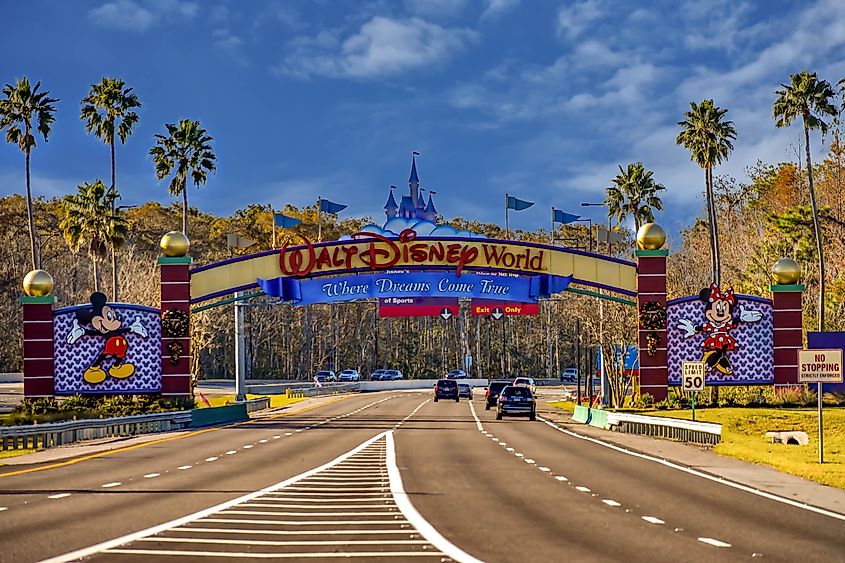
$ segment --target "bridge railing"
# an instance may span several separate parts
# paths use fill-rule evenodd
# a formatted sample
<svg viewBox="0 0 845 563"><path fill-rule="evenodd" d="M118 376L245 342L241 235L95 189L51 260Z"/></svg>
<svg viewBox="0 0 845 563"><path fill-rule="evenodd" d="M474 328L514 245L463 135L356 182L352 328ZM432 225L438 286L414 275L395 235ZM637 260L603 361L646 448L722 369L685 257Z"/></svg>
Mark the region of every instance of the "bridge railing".
<svg viewBox="0 0 845 563"><path fill-rule="evenodd" d="M705 444L718 444L721 440L722 424L708 423L678 419L640 415L576 406L573 420L606 429L620 432L652 436L687 442Z"/></svg>
<svg viewBox="0 0 845 563"><path fill-rule="evenodd" d="M86 440L114 437L133 436L142 434L180 430L189 427L192 419L191 410L101 419L83 419L70 421L20 426L12 426L0 427L0 444L3 450L34 449L44 449Z"/></svg>

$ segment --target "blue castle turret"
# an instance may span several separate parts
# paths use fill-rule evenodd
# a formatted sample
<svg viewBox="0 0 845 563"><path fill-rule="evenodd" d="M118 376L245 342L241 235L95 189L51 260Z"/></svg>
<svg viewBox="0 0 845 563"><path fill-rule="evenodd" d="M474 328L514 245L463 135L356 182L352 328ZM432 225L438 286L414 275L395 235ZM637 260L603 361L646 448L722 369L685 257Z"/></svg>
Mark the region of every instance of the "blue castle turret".
<svg viewBox="0 0 845 563"><path fill-rule="evenodd" d="M399 209L394 198L392 188L389 192L389 197L387 202L384 207L386 215L388 220L396 217L398 209Z"/></svg>
<svg viewBox="0 0 845 563"><path fill-rule="evenodd" d="M435 222L437 217L437 211L434 205L432 197L432 193L433 192L429 191L429 196L427 205L424 211L424 219L428 221Z"/></svg>
<svg viewBox="0 0 845 563"><path fill-rule="evenodd" d="M388 220L398 216L405 219L427 219L431 214L426 214L427 208L423 200L420 196L420 183L415 160L415 155L413 155L411 170L409 178L409 194L402 197L398 206L398 213L392 211L391 203L395 206L395 201L391 193L385 208ZM433 204L429 195L429 205L433 209ZM434 212L436 216L436 209Z"/></svg>

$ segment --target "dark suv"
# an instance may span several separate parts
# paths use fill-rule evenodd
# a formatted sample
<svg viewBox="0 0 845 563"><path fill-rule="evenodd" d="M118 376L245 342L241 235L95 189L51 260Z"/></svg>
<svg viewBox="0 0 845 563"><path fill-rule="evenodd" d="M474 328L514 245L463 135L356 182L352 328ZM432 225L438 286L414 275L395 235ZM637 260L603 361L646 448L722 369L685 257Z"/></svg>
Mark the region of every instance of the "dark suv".
<svg viewBox="0 0 845 563"><path fill-rule="evenodd" d="M511 380L491 380L486 393L486 402L485 406L486 410L490 410L490 408L496 406L499 395L505 387L512 384Z"/></svg>
<svg viewBox="0 0 845 563"><path fill-rule="evenodd" d="M457 402L459 402L459 389L456 381L447 379L439 379L434 387L434 401L437 402L440 398L449 399L453 399Z"/></svg>
<svg viewBox="0 0 845 563"><path fill-rule="evenodd" d="M501 420L503 415L514 416L528 416L531 421L536 420L536 403L532 393L529 387L520 385L511 385L504 388L500 394L497 405L497 420Z"/></svg>

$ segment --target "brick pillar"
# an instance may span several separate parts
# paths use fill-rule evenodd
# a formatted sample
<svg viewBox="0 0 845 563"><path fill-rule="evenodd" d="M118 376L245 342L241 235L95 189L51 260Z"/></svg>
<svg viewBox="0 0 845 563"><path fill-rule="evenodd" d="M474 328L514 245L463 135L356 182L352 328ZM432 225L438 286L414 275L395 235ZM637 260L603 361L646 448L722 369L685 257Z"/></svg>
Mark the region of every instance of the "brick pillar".
<svg viewBox="0 0 845 563"><path fill-rule="evenodd" d="M24 398L48 397L54 395L54 347L53 342L54 332L53 309L55 298L51 296L24 296L19 299L22 305L23 321L23 358Z"/></svg>
<svg viewBox="0 0 845 563"><path fill-rule="evenodd" d="M773 318L774 332L773 337L774 359L774 383L775 387L798 385L798 363L797 356L798 350L803 349L803 330L802 297L805 286L798 284L790 285L772 285Z"/></svg>
<svg viewBox="0 0 845 563"><path fill-rule="evenodd" d="M162 329L161 356L162 378L162 396L191 397L191 375L190 371L191 359L190 334L183 337L175 337L167 336ZM173 257L162 257L157 258L160 270L161 308L162 313L174 309L181 311L190 317L190 283L189 268L192 260L189 256ZM174 366L171 362L171 354L169 348L170 342L178 342L182 344L182 350L179 361Z"/></svg>
<svg viewBox="0 0 845 563"><path fill-rule="evenodd" d="M659 338L658 348L654 355L648 355L647 334L651 331L638 325L638 337L640 376L640 389L642 394L649 393L658 401L665 399L667 395L668 381L667 336L666 326L656 332ZM666 262L668 251L664 250L637 250L637 303L639 312L644 304L651 301L661 304L665 311L666 303Z"/></svg>

